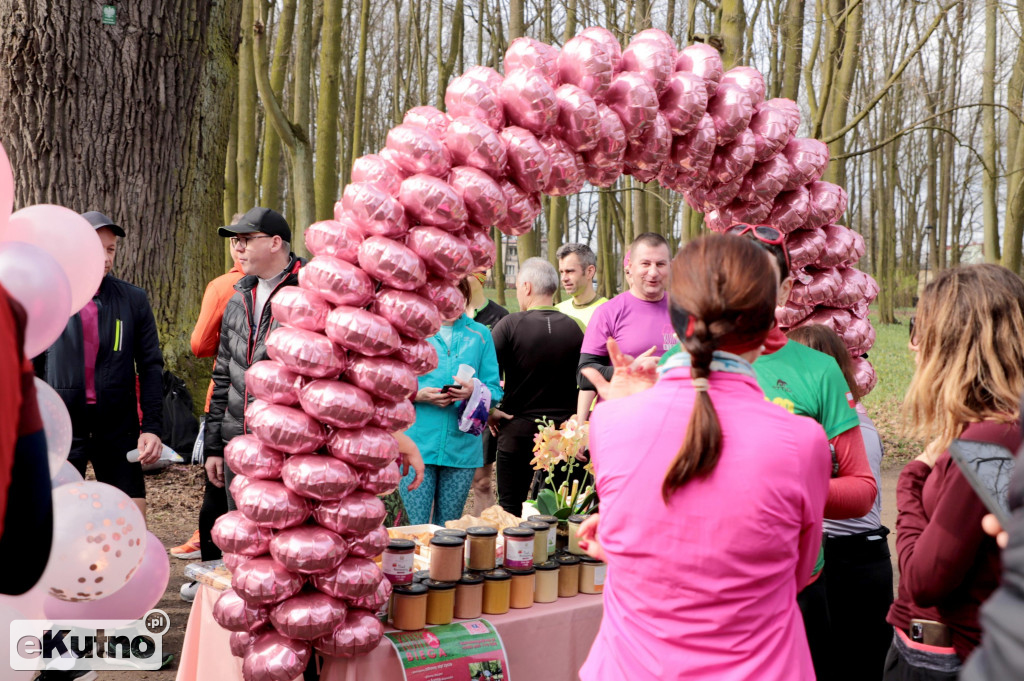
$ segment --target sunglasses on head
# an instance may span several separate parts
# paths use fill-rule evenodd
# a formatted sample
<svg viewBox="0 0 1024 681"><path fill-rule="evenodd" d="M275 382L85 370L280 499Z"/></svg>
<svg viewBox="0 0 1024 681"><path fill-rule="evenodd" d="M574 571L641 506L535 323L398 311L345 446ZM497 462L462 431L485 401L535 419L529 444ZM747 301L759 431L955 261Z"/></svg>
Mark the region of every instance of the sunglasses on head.
<svg viewBox="0 0 1024 681"><path fill-rule="evenodd" d="M752 235L754 239L765 244L779 246L783 253L786 264L788 270L792 270L788 252L784 245L785 241L784 235L778 230L772 227L765 225L753 225L740 223L729 228L725 233L742 237L748 234Z"/></svg>

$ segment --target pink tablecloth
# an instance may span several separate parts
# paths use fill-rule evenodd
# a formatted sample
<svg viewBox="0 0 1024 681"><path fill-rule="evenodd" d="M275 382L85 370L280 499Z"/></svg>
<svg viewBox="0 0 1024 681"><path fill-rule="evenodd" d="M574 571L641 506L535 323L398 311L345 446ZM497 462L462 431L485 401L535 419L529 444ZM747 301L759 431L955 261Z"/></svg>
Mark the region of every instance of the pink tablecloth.
<svg viewBox="0 0 1024 681"><path fill-rule="evenodd" d="M529 609L513 610L503 616L484 616L495 626L503 641L509 666L509 677L515 681L575 681L599 628L603 609L601 595L580 595L570 599L562 599L550 604L539 604ZM242 660L230 655L228 640L229 634L212 619L212 608L218 592L204 584L199 590L189 616L177 677L177 681L237 681L241 679ZM325 658L321 674L322 681L403 681L402 668L393 646L386 640L369 654L352 660Z"/></svg>

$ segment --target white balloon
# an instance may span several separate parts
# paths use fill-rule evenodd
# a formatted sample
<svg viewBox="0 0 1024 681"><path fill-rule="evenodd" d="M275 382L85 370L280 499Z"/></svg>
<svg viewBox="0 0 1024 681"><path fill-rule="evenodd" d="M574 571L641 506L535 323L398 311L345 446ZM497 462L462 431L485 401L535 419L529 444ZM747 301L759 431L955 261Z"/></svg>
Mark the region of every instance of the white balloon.
<svg viewBox="0 0 1024 681"><path fill-rule="evenodd" d="M56 474L52 476L51 485L52 490L64 485L83 481L83 477L75 466L70 461L65 461L58 470Z"/></svg>
<svg viewBox="0 0 1024 681"><path fill-rule="evenodd" d="M44 427L48 450L49 469L52 477L56 476L68 458L72 442L72 422L65 403L56 391L43 380L35 377L35 385L37 400ZM80 475L78 480L82 479Z"/></svg>

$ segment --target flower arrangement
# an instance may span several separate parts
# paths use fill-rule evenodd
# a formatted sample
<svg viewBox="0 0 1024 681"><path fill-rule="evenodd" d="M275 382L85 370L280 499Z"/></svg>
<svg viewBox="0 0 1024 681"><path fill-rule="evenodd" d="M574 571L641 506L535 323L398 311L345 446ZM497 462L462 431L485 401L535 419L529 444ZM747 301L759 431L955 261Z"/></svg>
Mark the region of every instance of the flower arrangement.
<svg viewBox="0 0 1024 681"><path fill-rule="evenodd" d="M539 492L535 501L538 512L545 515L552 515L563 521L571 515L596 513L597 507L597 496L592 482L593 471L591 462L584 463L588 444L589 424L579 424L575 416L558 426L550 419L538 419L539 429L534 438L534 458L530 461L535 470L546 471L545 487ZM575 469L581 465L586 472L582 482L572 477ZM565 474L565 482L556 488L554 478L557 469Z"/></svg>

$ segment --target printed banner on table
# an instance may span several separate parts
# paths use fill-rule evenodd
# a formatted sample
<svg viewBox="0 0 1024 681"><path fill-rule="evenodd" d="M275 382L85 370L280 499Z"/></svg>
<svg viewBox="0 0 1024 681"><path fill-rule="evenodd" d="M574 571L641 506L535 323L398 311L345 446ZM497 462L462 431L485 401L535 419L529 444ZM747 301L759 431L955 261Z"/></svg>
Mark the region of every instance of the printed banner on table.
<svg viewBox="0 0 1024 681"><path fill-rule="evenodd" d="M447 625L430 627L423 630L408 632L393 632L385 634L394 647L402 663L406 681L510 681L507 659L500 636L491 623L485 619L462 621Z"/></svg>

